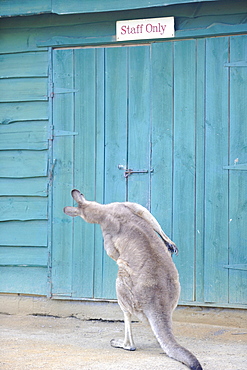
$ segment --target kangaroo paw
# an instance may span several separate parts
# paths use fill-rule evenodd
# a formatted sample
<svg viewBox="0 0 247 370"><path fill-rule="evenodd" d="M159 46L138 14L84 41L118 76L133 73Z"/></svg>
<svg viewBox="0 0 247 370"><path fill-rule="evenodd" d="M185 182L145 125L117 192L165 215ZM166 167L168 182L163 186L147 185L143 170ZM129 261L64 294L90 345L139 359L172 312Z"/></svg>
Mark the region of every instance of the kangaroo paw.
<svg viewBox="0 0 247 370"><path fill-rule="evenodd" d="M136 349L137 348L128 344L126 344L122 341L120 340L116 340L112 339L110 342L111 346L116 348L120 348L131 351L135 351Z"/></svg>

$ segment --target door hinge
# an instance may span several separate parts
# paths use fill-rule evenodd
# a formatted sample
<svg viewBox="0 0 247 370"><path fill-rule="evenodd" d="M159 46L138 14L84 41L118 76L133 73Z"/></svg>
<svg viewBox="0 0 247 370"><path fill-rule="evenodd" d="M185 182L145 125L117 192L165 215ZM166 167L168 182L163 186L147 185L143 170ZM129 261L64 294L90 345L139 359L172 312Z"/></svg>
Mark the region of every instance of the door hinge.
<svg viewBox="0 0 247 370"><path fill-rule="evenodd" d="M234 264L230 265L224 265L223 268L230 269L239 270L243 270L247 271L247 264Z"/></svg>
<svg viewBox="0 0 247 370"><path fill-rule="evenodd" d="M68 131L58 130L54 130L53 135L53 137L68 136L73 136L78 135L78 132Z"/></svg>
<svg viewBox="0 0 247 370"><path fill-rule="evenodd" d="M224 67L247 67L247 61L236 61L238 62L234 62L226 63L225 62Z"/></svg>
<svg viewBox="0 0 247 370"><path fill-rule="evenodd" d="M61 94L72 93L76 93L80 91L78 89L74 89L62 88L57 87L53 89L53 94Z"/></svg>

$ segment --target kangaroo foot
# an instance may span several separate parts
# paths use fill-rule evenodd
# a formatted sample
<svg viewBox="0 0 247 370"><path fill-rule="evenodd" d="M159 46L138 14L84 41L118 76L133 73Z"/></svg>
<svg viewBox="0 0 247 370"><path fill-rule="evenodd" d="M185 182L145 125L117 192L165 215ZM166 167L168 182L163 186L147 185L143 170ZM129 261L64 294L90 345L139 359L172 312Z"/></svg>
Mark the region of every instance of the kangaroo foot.
<svg viewBox="0 0 247 370"><path fill-rule="evenodd" d="M112 339L110 342L111 346L116 348L120 348L131 351L135 351L136 349L136 347L132 346L128 343L127 344L120 340L116 340Z"/></svg>

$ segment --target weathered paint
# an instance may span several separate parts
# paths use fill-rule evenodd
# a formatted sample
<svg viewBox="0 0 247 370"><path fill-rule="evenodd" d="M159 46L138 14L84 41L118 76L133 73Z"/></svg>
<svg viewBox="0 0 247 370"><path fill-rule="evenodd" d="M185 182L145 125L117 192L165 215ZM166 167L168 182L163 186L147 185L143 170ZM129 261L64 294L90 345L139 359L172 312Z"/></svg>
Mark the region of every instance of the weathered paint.
<svg viewBox="0 0 247 370"><path fill-rule="evenodd" d="M0 237L1 291L49 295L48 272L50 265L50 248L53 247L53 266L54 292L59 297L89 297L114 298L114 283L115 265L105 256L100 229L91 225L82 225L81 220L75 220L73 231L71 221L61 219L63 206L71 203L70 190L76 184L89 198L104 202L129 199L147 205L180 247L180 257L176 259L182 280L182 303L240 306L246 304L246 262L245 258L246 230L244 223L246 216L246 173L242 163L247 163L245 147L246 87L246 36L238 36L204 39L208 36L246 33L246 1L227 2L224 6L217 2L195 2L169 1L170 5L154 1L142 9L135 10L140 4L132 1L118 7L109 1L101 14L97 14L101 2L88 14L57 16L53 14L1 19L0 72L1 103L0 108L0 206L1 210ZM176 25L176 42L156 43L128 48L102 48L104 44L115 43L115 20L157 17L175 15ZM31 13L52 12L87 12L94 2L75 2L65 5L61 2L36 0L32 5ZM30 14L29 2L12 2L6 13L5 2L1 7L3 14L13 15ZM94 45L98 48L53 52L53 67L49 47ZM137 170L149 170L147 174L133 174L126 180L118 164ZM55 127L54 138L54 158L52 158L52 123ZM53 244L51 240L51 226L55 228ZM51 116L53 95L55 113ZM54 219L50 209L54 200ZM125 13L123 5L132 10ZM51 77L56 85L54 90L51 84ZM195 38L183 41L178 38ZM212 142L218 147L212 150Z"/></svg>
<svg viewBox="0 0 247 370"><path fill-rule="evenodd" d="M67 179L66 185L79 188L92 199L96 198L104 178L103 197L104 202L119 200L135 201L149 207L180 248L180 255L175 260L179 270L182 287L181 303L203 302L224 305L230 302L233 293L229 293L230 276L227 267L229 253L235 249L228 238L229 228L229 202L236 204L236 196L228 191L228 174L223 165L231 154L231 136L228 131L235 132L234 123L227 118L231 108L229 104L229 88L231 84L225 64L232 53L237 55L238 39L246 40L246 36L209 39L180 41L139 46L100 49L58 50L54 52L54 71L64 67L64 73L57 76L66 76L66 85L72 87L75 81L77 93L66 94L60 104L60 96L54 97L54 109L59 115L58 124L66 126L66 114L71 116L76 112L74 123L68 122L78 134L74 140L70 137L55 140L54 155L58 157L63 153L61 169L57 166L54 181L55 189ZM113 275L117 272L115 266L102 255L102 240L91 225L83 224L80 219L73 222L61 214L61 202L58 195L71 204L69 191L61 189L55 198L55 212L54 245L56 270L54 270L54 297L65 294L77 297L114 298L115 292ZM125 179L123 171L119 170L119 164L124 168L155 170L142 174L134 174ZM243 215L237 228L238 238L246 240ZM246 289L243 281L239 286L242 305L247 302L243 299ZM96 114L98 106L105 108L105 122ZM242 184L238 189L238 198L243 202L246 194ZM66 276L70 276L64 289L63 273L56 272L66 268ZM158 91L171 103L167 110L164 100L157 98ZM152 114L157 114L164 124L158 125ZM99 84L105 86L104 95L96 89ZM56 78L54 84L60 86L64 81ZM151 78L159 70L159 81ZM164 57L166 62L154 69ZM245 144L241 141L239 153L243 150ZM236 268L236 273L242 276L244 272ZM215 88L216 75L220 85ZM220 57L213 50L221 50ZM71 244L73 249L67 249L67 243ZM201 64L197 70L197 63L200 58ZM102 143L99 147L98 132ZM64 153L64 145L70 156ZM245 260L242 254L238 262ZM77 287L79 275L81 286ZM101 155L100 162L94 162ZM67 73L69 65L72 69Z"/></svg>

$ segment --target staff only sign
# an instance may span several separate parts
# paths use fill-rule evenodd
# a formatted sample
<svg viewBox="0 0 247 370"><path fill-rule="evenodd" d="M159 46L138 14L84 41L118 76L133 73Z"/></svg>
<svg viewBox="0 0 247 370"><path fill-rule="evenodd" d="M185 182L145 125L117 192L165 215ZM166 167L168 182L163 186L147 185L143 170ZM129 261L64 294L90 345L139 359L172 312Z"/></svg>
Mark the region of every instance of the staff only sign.
<svg viewBox="0 0 247 370"><path fill-rule="evenodd" d="M136 20L116 21L116 37L117 41L137 40L142 39L170 38L174 37L174 17L165 17L161 18L142 19Z"/></svg>

